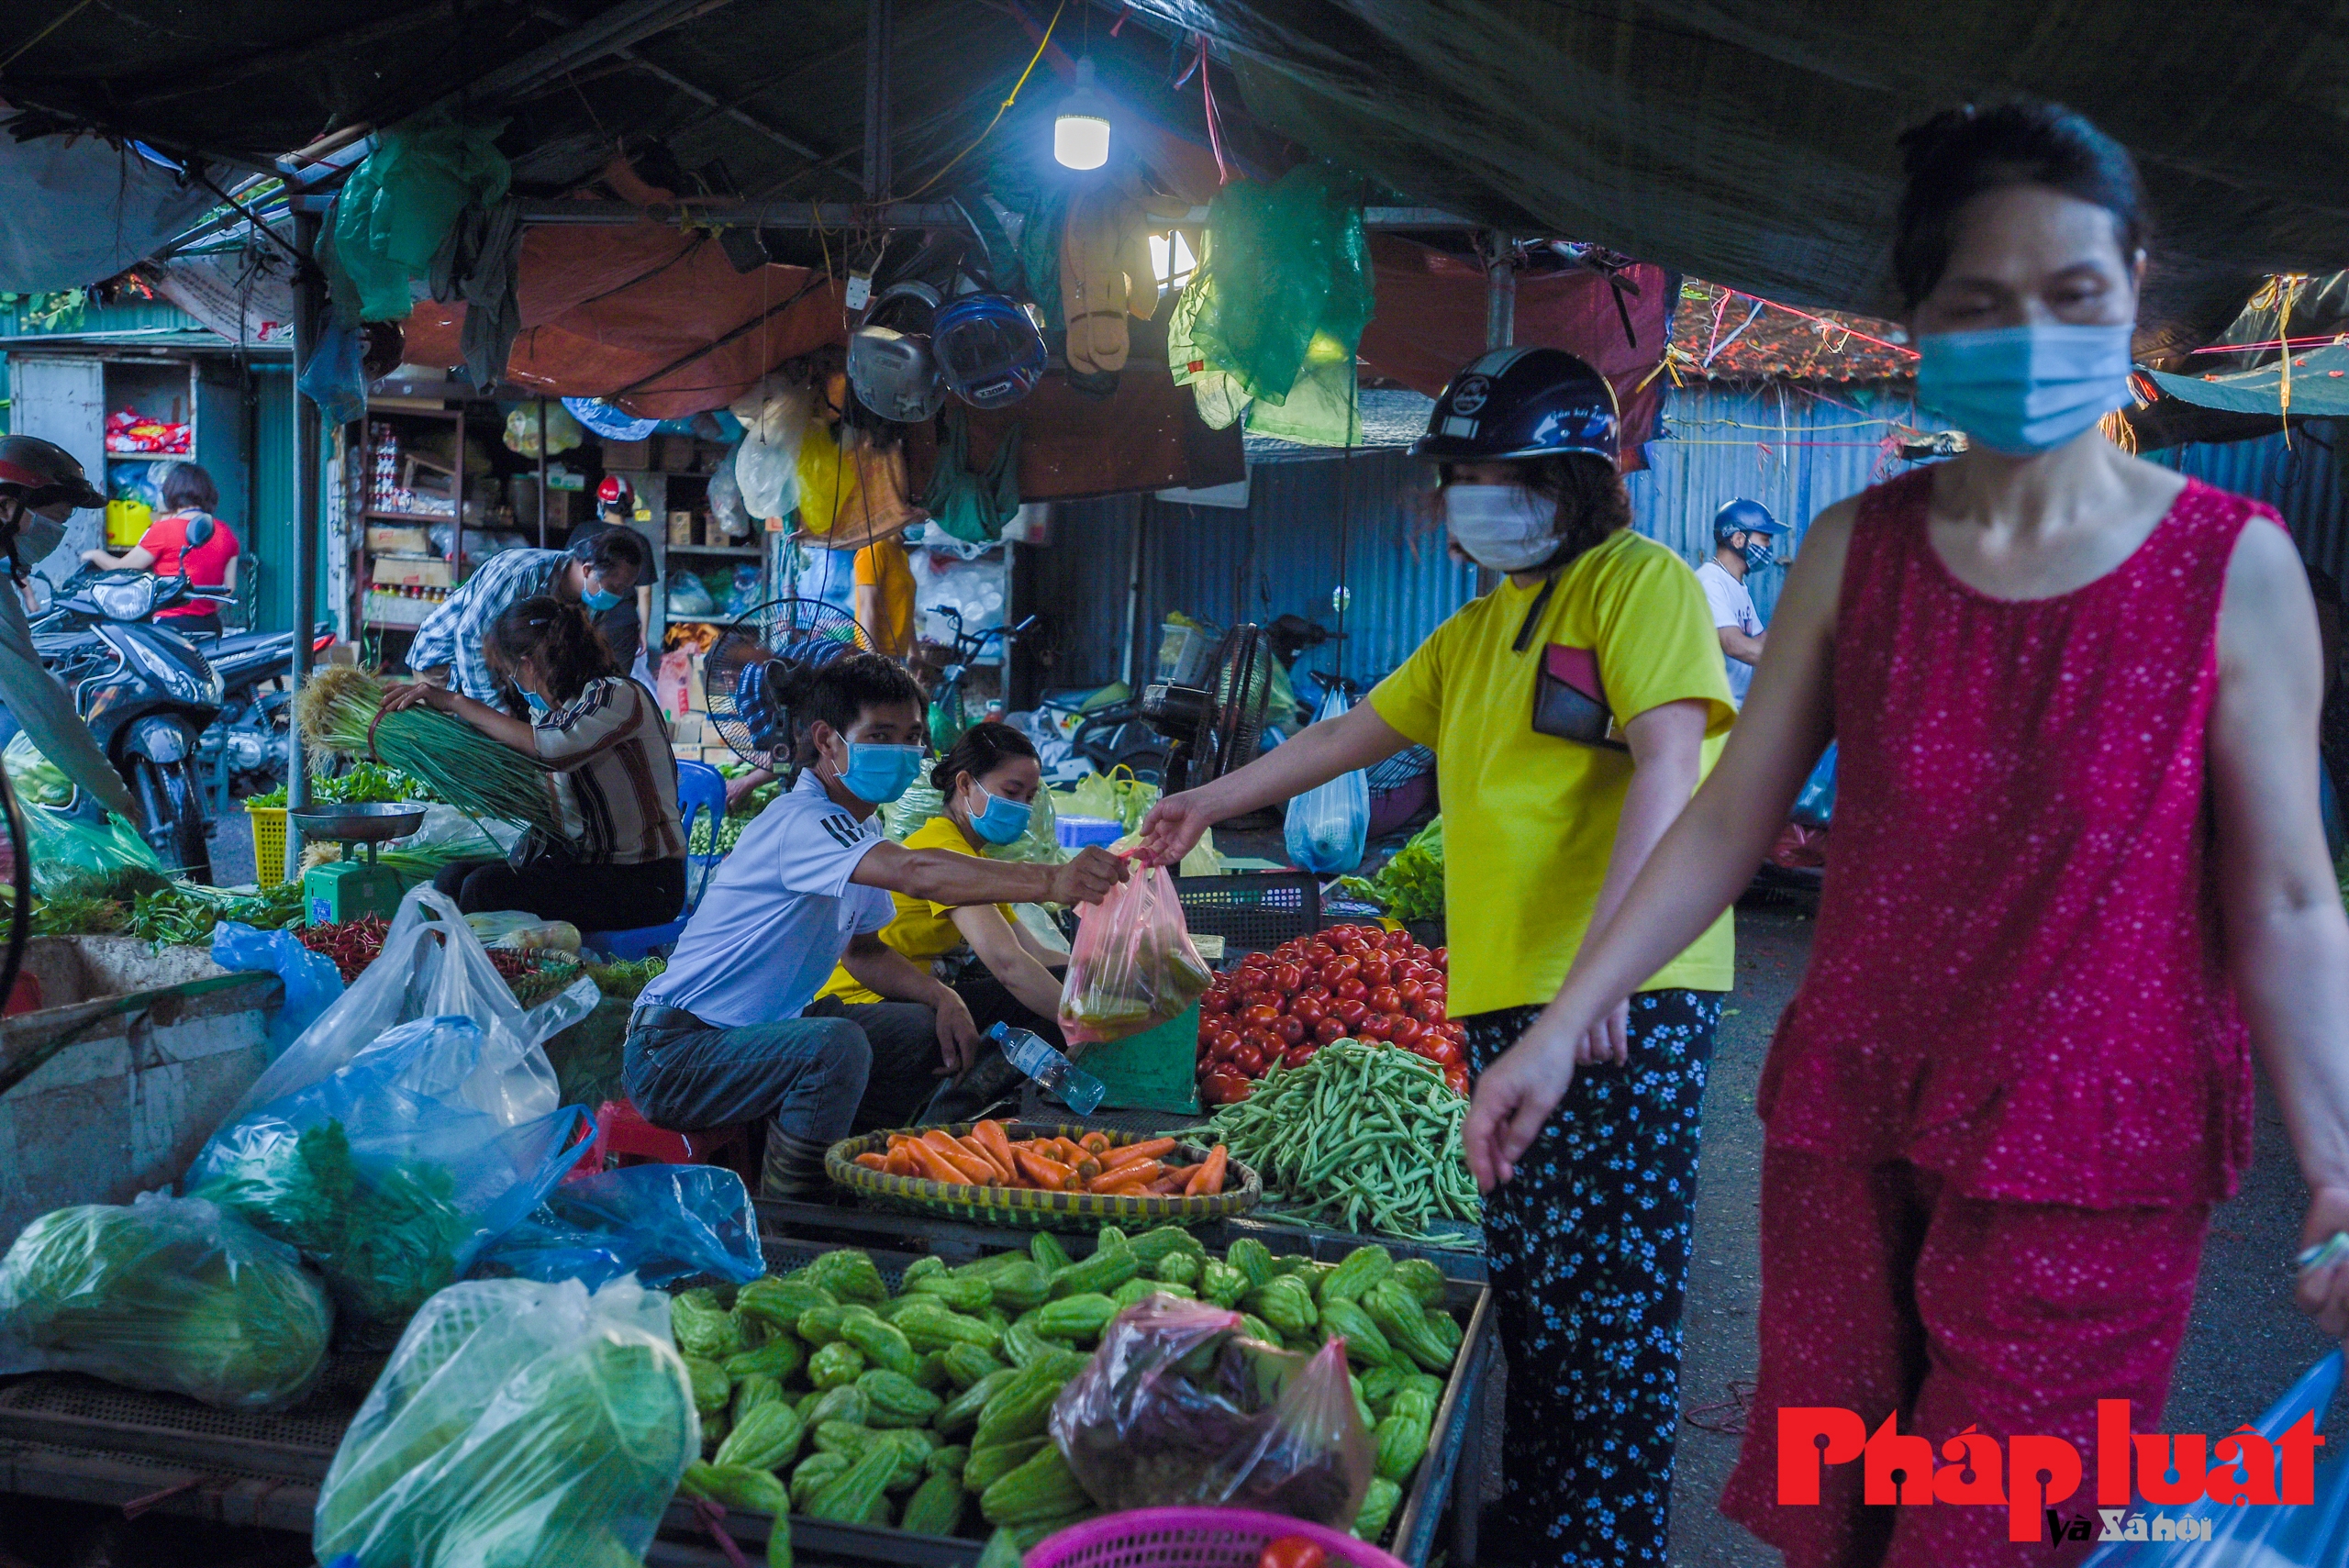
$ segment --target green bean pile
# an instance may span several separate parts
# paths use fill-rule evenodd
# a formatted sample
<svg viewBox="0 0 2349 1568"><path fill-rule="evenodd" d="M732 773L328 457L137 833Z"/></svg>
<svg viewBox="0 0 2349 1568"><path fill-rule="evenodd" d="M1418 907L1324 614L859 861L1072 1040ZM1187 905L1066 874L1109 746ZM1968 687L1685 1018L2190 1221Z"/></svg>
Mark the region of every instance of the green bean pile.
<svg viewBox="0 0 2349 1568"><path fill-rule="evenodd" d="M1184 1138L1227 1144L1231 1157L1253 1166L1265 1184L1267 1202L1281 1202L1303 1218L1415 1240L1451 1240L1429 1229L1431 1220L1479 1221L1481 1205L1464 1160L1463 1131L1469 1101L1448 1086L1440 1069L1410 1052L1343 1039L1322 1049L1299 1066L1275 1066L1246 1100L1226 1106L1210 1118L1211 1137L1199 1128L1184 1130Z"/></svg>

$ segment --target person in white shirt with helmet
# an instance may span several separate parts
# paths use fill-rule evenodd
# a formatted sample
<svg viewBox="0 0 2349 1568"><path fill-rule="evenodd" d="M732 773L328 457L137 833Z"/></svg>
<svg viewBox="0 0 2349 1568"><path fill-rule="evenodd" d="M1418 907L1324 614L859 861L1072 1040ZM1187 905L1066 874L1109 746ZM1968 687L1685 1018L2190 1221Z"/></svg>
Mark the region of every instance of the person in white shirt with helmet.
<svg viewBox="0 0 2349 1568"><path fill-rule="evenodd" d="M1716 548L1713 558L1698 567L1697 575L1710 606L1723 651L1731 696L1742 706L1765 643L1765 632L1745 582L1751 572L1773 563L1776 538L1787 531L1761 503L1740 497L1722 506L1713 521Z"/></svg>

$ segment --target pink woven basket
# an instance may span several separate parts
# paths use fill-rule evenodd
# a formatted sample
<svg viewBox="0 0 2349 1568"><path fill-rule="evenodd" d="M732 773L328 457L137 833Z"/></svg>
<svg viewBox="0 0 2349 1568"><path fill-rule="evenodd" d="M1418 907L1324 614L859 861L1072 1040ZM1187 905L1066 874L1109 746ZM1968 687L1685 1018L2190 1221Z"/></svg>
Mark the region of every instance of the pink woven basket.
<svg viewBox="0 0 2349 1568"><path fill-rule="evenodd" d="M1253 1568L1264 1547L1279 1536L1302 1536L1321 1545L1332 1562L1362 1568L1408 1568L1398 1558L1345 1533L1290 1517L1250 1510L1193 1507L1170 1507L1114 1513L1081 1522L1047 1538L1024 1556L1024 1568Z"/></svg>

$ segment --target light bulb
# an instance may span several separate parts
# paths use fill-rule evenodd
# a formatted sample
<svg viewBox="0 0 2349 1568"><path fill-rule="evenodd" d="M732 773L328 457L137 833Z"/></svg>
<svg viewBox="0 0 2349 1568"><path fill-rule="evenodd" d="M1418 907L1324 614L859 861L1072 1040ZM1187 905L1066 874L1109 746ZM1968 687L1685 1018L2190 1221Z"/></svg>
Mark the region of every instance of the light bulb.
<svg viewBox="0 0 2349 1568"><path fill-rule="evenodd" d="M1094 91L1094 68L1089 57L1077 61L1075 89L1061 107L1054 127L1053 151L1056 161L1065 168L1081 171L1098 169L1107 162L1111 129L1101 97Z"/></svg>

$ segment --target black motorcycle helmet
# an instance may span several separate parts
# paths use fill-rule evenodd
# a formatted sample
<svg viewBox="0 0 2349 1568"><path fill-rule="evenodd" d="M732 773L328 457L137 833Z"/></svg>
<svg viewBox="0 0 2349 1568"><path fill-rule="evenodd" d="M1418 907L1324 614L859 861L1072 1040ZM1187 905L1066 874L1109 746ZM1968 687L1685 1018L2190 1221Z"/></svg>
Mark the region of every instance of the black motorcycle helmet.
<svg viewBox="0 0 2349 1568"><path fill-rule="evenodd" d="M1469 363L1453 377L1431 410L1428 430L1409 450L1412 457L1440 462L1505 461L1582 452L1600 456L1620 466L1620 411L1611 384L1583 360L1561 350L1520 346L1489 351Z"/></svg>
<svg viewBox="0 0 2349 1568"><path fill-rule="evenodd" d="M68 500L75 508L104 508L106 498L91 484L80 462L58 444L28 435L0 436L0 495L21 502L28 509L38 509Z"/></svg>

